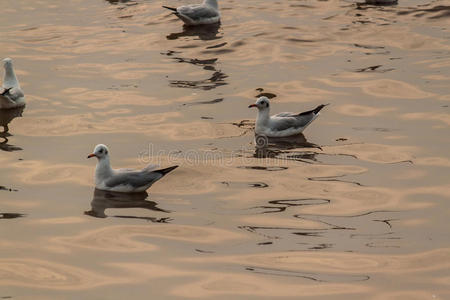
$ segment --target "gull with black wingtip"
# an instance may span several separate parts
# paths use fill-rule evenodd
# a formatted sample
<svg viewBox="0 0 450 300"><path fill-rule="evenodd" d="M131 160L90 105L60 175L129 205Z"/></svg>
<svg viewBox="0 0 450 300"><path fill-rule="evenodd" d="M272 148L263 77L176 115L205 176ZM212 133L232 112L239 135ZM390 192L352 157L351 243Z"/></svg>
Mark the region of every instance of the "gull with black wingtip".
<svg viewBox="0 0 450 300"><path fill-rule="evenodd" d="M108 147L102 144L100 144L95 147L93 154L89 154L87 158L96 157L98 160L95 172L95 184L97 189L115 192L135 193L139 192L143 192L149 188L153 184L171 171L179 166L173 166L165 169L153 170L157 167L154 165L150 165L141 170L127 169L112 169L109 158L109 151Z"/></svg>
<svg viewBox="0 0 450 300"><path fill-rule="evenodd" d="M329 104L321 104L312 110L298 113L285 112L270 116L270 102L268 98L264 96L258 98L255 104L249 105L249 108L256 107L258 110L255 128L255 134L270 137L285 137L300 134L313 121L319 116L321 109Z"/></svg>
<svg viewBox="0 0 450 300"><path fill-rule="evenodd" d="M24 94L21 88L13 67L13 63L11 58L4 58L3 61L5 72L3 80L2 87L0 90L0 109L8 109L23 106L25 105L25 101Z"/></svg>
<svg viewBox="0 0 450 300"><path fill-rule="evenodd" d="M172 7L164 6L163 7L170 10L180 19L188 26L199 25L205 25L218 23L220 20L220 14L217 0L204 0L202 4L185 5L176 8Z"/></svg>

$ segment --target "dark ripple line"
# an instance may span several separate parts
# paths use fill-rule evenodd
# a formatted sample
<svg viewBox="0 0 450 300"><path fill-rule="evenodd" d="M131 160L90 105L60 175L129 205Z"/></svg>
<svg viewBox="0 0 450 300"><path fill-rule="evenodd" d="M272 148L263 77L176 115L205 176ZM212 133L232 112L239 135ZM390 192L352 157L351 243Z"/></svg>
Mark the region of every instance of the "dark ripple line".
<svg viewBox="0 0 450 300"><path fill-rule="evenodd" d="M272 268L262 267L246 266L245 269L249 271L260 274L269 275L279 276L292 277L303 278L319 282L337 282L332 280L320 279L321 276L329 276L330 278L333 276L339 277L356 278L350 281L366 281L370 279L370 275L334 275L324 274L322 275L314 273L307 273L295 271Z"/></svg>
<svg viewBox="0 0 450 300"><path fill-rule="evenodd" d="M0 213L0 219L12 219L16 218L25 217L26 215L27 214L15 213Z"/></svg>
<svg viewBox="0 0 450 300"><path fill-rule="evenodd" d="M338 176L334 176L316 177L308 177L307 180L312 181L324 182L322 181L331 182L337 182L348 183L353 184L359 186L366 186L356 181L348 181L336 179L339 177L344 177L347 175L336 175Z"/></svg>
<svg viewBox="0 0 450 300"><path fill-rule="evenodd" d="M327 225L331 227L330 229L349 230L357 230L357 228L349 227L342 226L333 224L319 219L309 218L307 217L328 218L354 218L366 216L377 213L390 213L399 212L397 211L385 211L379 210L381 211L373 211L360 214L356 215L346 216L338 216L324 215L302 214L297 214L292 217L294 217L300 219L317 222ZM390 230L392 227L391 223L385 223L389 226ZM375 219L374 221L380 222L380 220ZM388 218L387 221L391 221Z"/></svg>
<svg viewBox="0 0 450 300"><path fill-rule="evenodd" d="M0 186L0 190L8 191L12 192L16 192L18 191L17 189L9 188L8 188L4 186Z"/></svg>
<svg viewBox="0 0 450 300"><path fill-rule="evenodd" d="M269 203L275 205L285 205L280 207L278 206L258 206L250 208L251 209L259 208L264 209L275 209L272 211L265 211L261 214L270 213L284 212L288 207L297 206L304 206L319 205L328 204L332 201L328 199L316 198L303 198L298 199L290 199L272 200L267 203ZM300 203L291 203L293 202L302 202ZM313 203L308 203L308 202L312 202Z"/></svg>
<svg viewBox="0 0 450 300"><path fill-rule="evenodd" d="M229 76L220 71L216 71L210 78L203 80L190 81L186 80L170 80L170 86L182 88L190 88L197 89L210 90L220 86L226 85L229 84L223 80Z"/></svg>

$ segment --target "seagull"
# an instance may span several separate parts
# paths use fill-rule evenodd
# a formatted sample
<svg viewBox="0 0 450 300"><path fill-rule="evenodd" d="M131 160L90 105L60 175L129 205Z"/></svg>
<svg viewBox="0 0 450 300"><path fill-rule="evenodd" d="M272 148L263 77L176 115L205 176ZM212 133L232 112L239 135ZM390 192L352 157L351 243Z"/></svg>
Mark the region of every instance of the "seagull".
<svg viewBox="0 0 450 300"><path fill-rule="evenodd" d="M295 113L285 112L270 116L270 102L268 98L264 96L258 98L255 104L249 105L249 108L256 107L258 112L255 129L255 134L268 137L285 137L299 134L314 120L318 117L320 110L328 104L321 104L312 110L300 113Z"/></svg>
<svg viewBox="0 0 450 300"><path fill-rule="evenodd" d="M184 22L187 26L204 25L218 23L220 20L220 14L217 0L204 0L202 4L197 4L181 6L176 8L172 7L164 6L163 7L175 12L173 13Z"/></svg>
<svg viewBox="0 0 450 300"><path fill-rule="evenodd" d="M12 58L4 58L3 61L5 72L2 87L0 90L0 109L6 109L18 107L25 105L25 101L24 94L20 87L20 85L15 74L13 67Z"/></svg>
<svg viewBox="0 0 450 300"><path fill-rule="evenodd" d="M94 148L93 154L89 154L87 158L97 157L98 161L95 172L95 184L97 189L115 192L134 193L146 191L150 186L171 171L179 166L173 166L165 169L153 170L158 166L150 165L141 170L127 169L112 169L110 165L109 152L107 146L100 144Z"/></svg>

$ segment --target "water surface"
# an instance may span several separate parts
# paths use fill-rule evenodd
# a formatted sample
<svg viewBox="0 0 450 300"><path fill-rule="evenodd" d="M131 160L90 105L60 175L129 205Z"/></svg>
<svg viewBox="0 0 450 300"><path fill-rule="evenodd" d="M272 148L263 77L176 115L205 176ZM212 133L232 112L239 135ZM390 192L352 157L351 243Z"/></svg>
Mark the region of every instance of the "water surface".
<svg viewBox="0 0 450 300"><path fill-rule="evenodd" d="M6 126L0 137L0 220L1 224L0 297L19 299L149 299L258 299L262 298L369 299L449 299L450 244L448 239L450 144L449 83L450 79L449 6L445 1L402 1L394 6L359 5L352 1L221 1L222 25L188 30L160 5L178 5L180 1L104 1L100 0L44 1L16 0L3 3L0 24L0 57L12 57L28 102L25 109L0 114L0 125ZM181 166L148 190L148 194L122 196L93 190L94 161L85 159L97 143L109 145L114 167L142 167L149 163ZM261 149L255 142L252 129L255 112L246 107L260 94L271 96L273 112L308 110L322 103L331 103L303 135L287 141L276 141Z"/></svg>

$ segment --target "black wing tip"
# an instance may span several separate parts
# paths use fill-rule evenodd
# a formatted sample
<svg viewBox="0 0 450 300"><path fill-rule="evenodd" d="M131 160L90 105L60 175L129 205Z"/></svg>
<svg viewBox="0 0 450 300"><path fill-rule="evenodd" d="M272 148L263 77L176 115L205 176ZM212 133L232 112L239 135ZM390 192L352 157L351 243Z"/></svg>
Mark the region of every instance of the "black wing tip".
<svg viewBox="0 0 450 300"><path fill-rule="evenodd" d="M313 111L314 114L316 114L320 112L324 107L330 105L330 103L326 104L322 104L316 107Z"/></svg>
<svg viewBox="0 0 450 300"><path fill-rule="evenodd" d="M177 9L173 7L164 6L164 4L162 7L173 11L177 12Z"/></svg>
<svg viewBox="0 0 450 300"><path fill-rule="evenodd" d="M174 165L176 166L172 166L164 169L157 170L154 172L162 173L160 174L164 175L179 167L178 165Z"/></svg>
<svg viewBox="0 0 450 300"><path fill-rule="evenodd" d="M322 104L316 107L315 109L303 112L298 114L300 116L312 114L317 114L326 106L330 105L330 103L326 104Z"/></svg>
<svg viewBox="0 0 450 300"><path fill-rule="evenodd" d="M8 94L9 94L9 93L12 88L12 87L8 88L5 88L4 90L0 95L5 96Z"/></svg>

